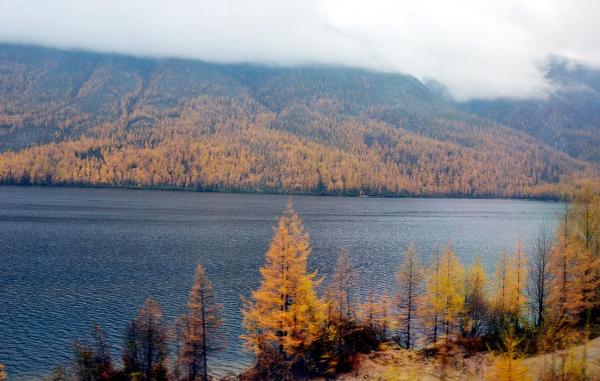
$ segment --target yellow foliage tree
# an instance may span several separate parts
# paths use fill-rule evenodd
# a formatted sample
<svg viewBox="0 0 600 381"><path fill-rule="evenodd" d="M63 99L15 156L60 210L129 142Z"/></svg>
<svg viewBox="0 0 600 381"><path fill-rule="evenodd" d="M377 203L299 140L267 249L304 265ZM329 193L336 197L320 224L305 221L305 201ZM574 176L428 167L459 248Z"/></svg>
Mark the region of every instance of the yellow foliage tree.
<svg viewBox="0 0 600 381"><path fill-rule="evenodd" d="M527 302L526 290L528 269L527 257L524 251L522 240L517 243L516 251L513 253L512 260L512 271L514 280L514 284L512 285L513 293L511 302L511 313L515 316L517 324L522 317L523 312Z"/></svg>
<svg viewBox="0 0 600 381"><path fill-rule="evenodd" d="M252 293L243 310L243 325L247 333L242 335L247 347L255 353L260 360L262 354L276 351L284 359L300 354L318 338L325 320L326 305L316 294L315 287L320 283L315 274L307 271L307 261L310 254L309 236L304 232L301 220L290 205L280 219L275 234L265 258L266 263L260 270L262 280L259 288Z"/></svg>
<svg viewBox="0 0 600 381"><path fill-rule="evenodd" d="M550 293L549 302L551 323L558 329L567 325L577 323L585 310L591 308L594 302L594 284L598 263L592 259L589 252L582 243L573 236L573 229L572 212L567 208L564 215L564 219L557 234L558 238L552 252L550 266L553 278L550 284Z"/></svg>
<svg viewBox="0 0 600 381"><path fill-rule="evenodd" d="M418 305L417 314L424 327L426 332L425 339L429 342L436 344L440 335L441 314L442 308L442 301L439 294L440 276L440 254L439 249L437 246L434 251L432 260L429 266L425 272L425 293L418 298L417 305Z"/></svg>
<svg viewBox="0 0 600 381"><path fill-rule="evenodd" d="M346 342L347 336L352 333L356 326L356 308L353 290L355 286L356 276L356 271L347 249L342 249L337 257L335 269L331 281L326 290L327 312L327 336L333 344L334 348L333 352L336 356L330 364L336 366L340 365L344 352L354 350Z"/></svg>
<svg viewBox="0 0 600 381"><path fill-rule="evenodd" d="M328 320L331 321L353 320L355 313L354 298L352 293L356 276L356 271L347 249L342 249L339 254L336 261L336 266L333 274L331 283L327 287L326 293L328 305Z"/></svg>
<svg viewBox="0 0 600 381"><path fill-rule="evenodd" d="M486 295L487 278L481 262L481 258L477 257L476 261L469 270L466 278L465 303L465 312L462 330L464 335L470 337L480 336L483 332L482 331L488 308L488 303Z"/></svg>
<svg viewBox="0 0 600 381"><path fill-rule="evenodd" d="M502 344L501 353L495 357L493 363L491 371L488 375L488 380L493 381L527 381L531 380L528 373L528 369L524 363L522 357L522 355L518 349L521 340L514 336L514 332L511 326L506 333L501 336Z"/></svg>
<svg viewBox="0 0 600 381"><path fill-rule="evenodd" d="M452 336L458 334L457 329L464 311L465 301L465 272L464 268L451 248L447 245L441 257L435 258L432 264L427 281L426 291L423 299L421 303L420 314L433 332L432 336L434 344L443 335L448 343Z"/></svg>
<svg viewBox="0 0 600 381"><path fill-rule="evenodd" d="M186 371L183 379L193 381L200 379L205 381L209 379L208 373L207 360L210 353L220 350L222 341L220 335L220 328L223 323L221 314L222 306L216 301L213 291L213 287L206 275L202 265L197 265L195 277L189 296L187 313L180 318L181 334L176 369Z"/></svg>
<svg viewBox="0 0 600 381"><path fill-rule="evenodd" d="M415 252L414 244L410 243L403 261L399 267L396 274L396 281L397 293L396 300L399 311L399 323L402 337L405 348L411 349L414 343L415 319L416 312L418 307L417 302L423 290L423 268Z"/></svg>
<svg viewBox="0 0 600 381"><path fill-rule="evenodd" d="M443 305L443 319L445 327L446 342L451 338L452 332L457 326L461 315L464 310L465 296L465 273L464 268L451 248L447 246L441 258L440 266L441 270L441 278L439 294L441 295Z"/></svg>
<svg viewBox="0 0 600 381"><path fill-rule="evenodd" d="M492 307L497 320L499 329L504 329L508 328L506 324L513 323L517 329L523 316L523 312L527 301L526 293L527 285L527 259L523 249L523 244L519 242L515 251L512 255L507 255L503 253L502 257L496 267L496 272L494 294L492 300Z"/></svg>
<svg viewBox="0 0 600 381"><path fill-rule="evenodd" d="M599 304L600 298L600 195L589 186L585 186L576 197L570 208L570 216L568 220L571 224L570 230L570 244L572 248L576 253L582 286L582 307L586 312L585 320L589 323L590 314L592 309Z"/></svg>

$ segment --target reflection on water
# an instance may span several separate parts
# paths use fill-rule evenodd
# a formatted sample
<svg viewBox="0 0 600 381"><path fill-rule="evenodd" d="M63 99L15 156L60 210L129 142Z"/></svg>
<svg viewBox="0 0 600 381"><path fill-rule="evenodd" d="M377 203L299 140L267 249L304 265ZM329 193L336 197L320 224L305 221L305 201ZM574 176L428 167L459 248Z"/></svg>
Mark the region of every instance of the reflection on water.
<svg viewBox="0 0 600 381"><path fill-rule="evenodd" d="M240 295L247 295L258 283L258 270L273 233L273 226L290 197L286 196L93 189L0 187L0 362L5 363L13 379L28 379L49 372L54 366L69 361L73 339L88 337L92 322L103 325L118 359L124 328L146 298L152 296L160 302L168 324L183 311L196 264L203 263L224 306L228 347L212 361L221 373L227 370L238 371L252 360L241 348ZM519 238L530 244L542 223L554 224L555 217L562 209L558 203L503 200L338 198L293 196L293 203L310 233L313 250L310 265L325 276L331 272L339 247L347 247L359 269L365 286L392 287L393 274L409 241L414 240L423 261L427 261L435 245L450 241L464 264L470 264L478 254L487 268L491 268L503 250L511 250Z"/></svg>

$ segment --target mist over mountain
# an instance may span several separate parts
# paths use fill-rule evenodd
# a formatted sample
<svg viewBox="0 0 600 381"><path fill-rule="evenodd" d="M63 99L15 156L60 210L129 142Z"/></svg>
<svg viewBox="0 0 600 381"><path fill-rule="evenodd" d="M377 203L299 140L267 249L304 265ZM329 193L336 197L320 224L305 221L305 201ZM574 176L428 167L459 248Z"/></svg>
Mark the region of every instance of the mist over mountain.
<svg viewBox="0 0 600 381"><path fill-rule="evenodd" d="M193 60L144 58L5 44L0 46L0 150L0 179L6 183L163 187L220 190L316 193L325 194L420 195L555 197L575 179L597 171L594 153L576 155L568 145L554 144L541 134L485 111L507 107L490 101L458 105L439 95L412 76L333 66L305 66L288 68L243 64L216 64ZM592 117L586 125L555 127L563 134L583 131L598 139ZM584 111L594 107L594 88L570 90L586 96L590 103L571 117L585 119ZM587 74L566 70L575 81ZM523 126L536 122L533 112L529 124L523 118ZM556 65L555 76L566 78Z"/></svg>
<svg viewBox="0 0 600 381"><path fill-rule="evenodd" d="M586 0L463 0L452 2L437 0L318 0L232 0L221 2L206 0L131 0L118 2L101 0L74 1L70 0L5 0L0 3L0 42L33 44L64 49L81 49L103 53L116 53L134 56L187 58L220 63L248 63L294 67L316 64L341 65L397 73L409 73L422 80L432 78L444 84L453 97L462 101L478 98L516 97L526 98L543 96L553 89L545 76L543 64L550 55L570 57L600 65L600 53L596 36L600 33L596 16L600 13L600 3Z"/></svg>
<svg viewBox="0 0 600 381"><path fill-rule="evenodd" d="M597 163L600 162L600 106L600 69L575 61L560 57L552 57L547 66L546 76L555 89L544 98L526 99L503 98L488 100L473 100L458 105L463 110L506 125L536 137L555 149L565 152L574 157Z"/></svg>

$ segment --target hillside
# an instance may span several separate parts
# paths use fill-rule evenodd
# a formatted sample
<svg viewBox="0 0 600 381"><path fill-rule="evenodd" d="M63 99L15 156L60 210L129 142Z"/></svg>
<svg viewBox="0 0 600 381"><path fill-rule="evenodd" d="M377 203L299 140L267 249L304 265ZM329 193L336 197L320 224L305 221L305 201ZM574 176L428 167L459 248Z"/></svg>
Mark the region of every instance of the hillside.
<svg viewBox="0 0 600 381"><path fill-rule="evenodd" d="M407 75L379 73L340 67L284 68L218 64L172 59L148 59L0 44L0 180L4 183L184 188L201 190L383 195L445 195L479 197L554 197L576 179L598 172L596 165L579 159L595 159L582 154L578 160L524 131L520 132L466 112L430 92L419 80Z"/></svg>
<svg viewBox="0 0 600 381"><path fill-rule="evenodd" d="M600 70L586 65L556 57L548 63L546 76L555 89L548 97L540 99L513 99L475 100L458 106L464 110L509 126L538 138L547 144L574 157L584 160L600 163L600 151L598 147L600 143Z"/></svg>
<svg viewBox="0 0 600 381"><path fill-rule="evenodd" d="M369 380L414 380L430 381L442 379L443 367L439 359L423 356L413 351L397 348L373 352L366 355L361 355L356 369L352 372L340 375L335 379L339 381L348 381L360 379ZM586 348L579 346L568 349L565 356L563 351L533 356L525 359L524 364L529 372L529 376L532 381L542 381L552 379L548 374L552 366L558 370L562 359L566 356L566 361L572 361L579 365L584 353L587 359L586 363L588 375L592 376L589 380L597 380L600 369L600 337L589 342ZM458 355L451 357L446 366L444 379L451 380L478 380L495 379L491 376L493 360L493 355L488 353L479 353L472 356L465 357Z"/></svg>

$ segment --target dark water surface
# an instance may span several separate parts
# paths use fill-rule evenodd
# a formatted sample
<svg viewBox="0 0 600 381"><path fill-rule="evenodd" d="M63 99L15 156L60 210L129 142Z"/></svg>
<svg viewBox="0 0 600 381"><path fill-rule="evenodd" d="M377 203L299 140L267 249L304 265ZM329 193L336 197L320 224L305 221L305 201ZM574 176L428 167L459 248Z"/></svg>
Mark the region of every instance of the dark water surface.
<svg viewBox="0 0 600 381"><path fill-rule="evenodd" d="M93 189L0 187L0 362L6 365L10 378L18 380L38 377L70 359L73 339L89 337L92 322L103 325L118 360L124 328L146 298L153 297L159 301L169 325L183 311L196 264L202 263L215 286L215 292L224 305L228 347L212 361L221 373L226 370L237 371L251 361L251 357L241 350L240 295L247 295L258 283L258 270L273 233L272 228L290 196ZM348 247L363 276L363 283L391 287L395 268L410 240L414 240L423 261L427 261L436 243L444 244L449 240L465 264L471 264L479 255L489 270L503 250L511 250L520 238L529 245L543 223L552 225L562 206L558 203L505 200L343 198L292 196L294 205L310 234L313 251L309 264L322 275L330 274L339 247Z"/></svg>

